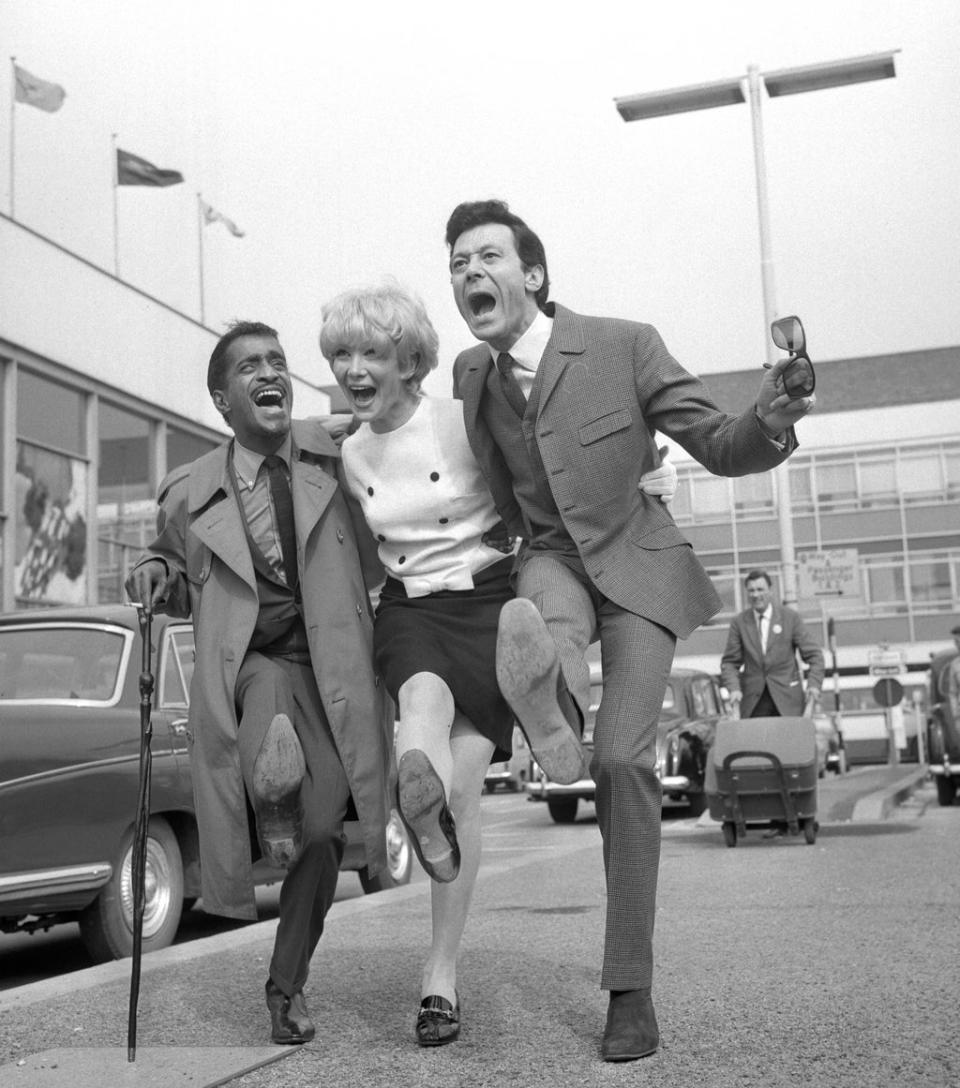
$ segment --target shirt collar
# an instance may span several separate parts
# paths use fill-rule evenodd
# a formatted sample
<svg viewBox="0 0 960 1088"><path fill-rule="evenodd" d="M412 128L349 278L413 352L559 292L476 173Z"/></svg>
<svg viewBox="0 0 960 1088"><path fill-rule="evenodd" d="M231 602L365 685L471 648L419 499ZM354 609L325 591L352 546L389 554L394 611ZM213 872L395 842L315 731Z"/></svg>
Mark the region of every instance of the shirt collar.
<svg viewBox="0 0 960 1088"><path fill-rule="evenodd" d="M554 320L538 309L537 314L532 323L508 352L517 364L527 370L535 372L538 368L551 335ZM500 353L490 345L491 356L495 362Z"/></svg>
<svg viewBox="0 0 960 1088"><path fill-rule="evenodd" d="M254 488L260 468L266 455L251 450L234 439L233 446L233 462L238 482L243 487L249 490ZM292 435L288 433L283 443L276 453L284 462L289 472L292 456Z"/></svg>

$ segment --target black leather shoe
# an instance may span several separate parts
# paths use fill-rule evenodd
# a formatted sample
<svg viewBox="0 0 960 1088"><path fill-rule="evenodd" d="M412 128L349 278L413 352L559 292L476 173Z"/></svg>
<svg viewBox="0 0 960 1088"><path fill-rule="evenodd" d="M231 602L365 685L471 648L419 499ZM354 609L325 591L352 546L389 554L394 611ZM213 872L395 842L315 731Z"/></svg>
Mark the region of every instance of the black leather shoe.
<svg viewBox="0 0 960 1088"><path fill-rule="evenodd" d="M292 723L286 714L278 714L272 720L254 764L252 777L253 801L259 841L264 858L276 868L288 868L294 864L300 852L302 835L302 816L300 789L306 768L301 746Z"/></svg>
<svg viewBox="0 0 960 1088"><path fill-rule="evenodd" d="M578 733L579 716L563 683L556 645L537 607L528 599L516 598L503 606L499 617L496 653L496 675L501 692L513 711L535 758L549 779L561 784L571 784L588 774Z"/></svg>
<svg viewBox="0 0 960 1088"><path fill-rule="evenodd" d="M447 999L437 995L430 995L422 1000L416 1024L416 1038L419 1045L424 1047L439 1046L455 1041L460 1033L460 1005L458 996L455 1007Z"/></svg>
<svg viewBox="0 0 960 1088"><path fill-rule="evenodd" d="M460 853L453 816L447 804L443 784L426 754L418 749L412 749L402 754L398 764L398 806L403 822L407 826L414 849L424 869L433 880L444 883L453 881L459 873Z"/></svg>
<svg viewBox="0 0 960 1088"><path fill-rule="evenodd" d="M315 1027L307 1012L302 991L288 997L273 983L272 979L268 979L266 986L266 1003L271 1016L272 1028L272 1041L277 1044L302 1044L314 1039Z"/></svg>
<svg viewBox="0 0 960 1088"><path fill-rule="evenodd" d="M604 1061L626 1061L638 1059L652 1054L658 1049L660 1040L658 1027L651 997L635 990L611 992L605 1031L601 1047L601 1056Z"/></svg>

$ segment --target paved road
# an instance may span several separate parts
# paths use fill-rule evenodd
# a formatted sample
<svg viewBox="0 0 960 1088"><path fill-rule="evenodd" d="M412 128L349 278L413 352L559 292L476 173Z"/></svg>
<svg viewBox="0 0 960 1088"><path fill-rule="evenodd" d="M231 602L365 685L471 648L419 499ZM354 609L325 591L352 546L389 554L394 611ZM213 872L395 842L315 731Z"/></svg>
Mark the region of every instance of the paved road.
<svg viewBox="0 0 960 1088"><path fill-rule="evenodd" d="M929 786L883 819L827 821L812 848L800 838L766 840L756 832L728 851L717 828L679 815L666 821L658 912L656 998L664 1041L659 1054L638 1064L605 1067L597 1058L605 1002L597 984L604 894L597 825L587 817L570 828L552 824L544 808L504 794L488 798L485 859L464 946L460 980L465 1029L458 1045L424 1052L412 1043L419 971L429 931L429 900L423 883L334 905L306 994L319 1028L317 1040L274 1063L230 1080L238 1088L329 1088L362 1084L367 1088L656 1084L713 1088L802 1085L806 1088L956 1088L960 1084L958 934L960 808L937 809ZM139 1046L171 1063L189 1046L250 1048L266 1039L261 983L273 938L272 922L155 953L145 960ZM76 974L72 987L43 983L0 994L0 1086L26 1084L25 1075L46 1048L95 1048L103 1085L124 1038L128 970L121 963Z"/></svg>

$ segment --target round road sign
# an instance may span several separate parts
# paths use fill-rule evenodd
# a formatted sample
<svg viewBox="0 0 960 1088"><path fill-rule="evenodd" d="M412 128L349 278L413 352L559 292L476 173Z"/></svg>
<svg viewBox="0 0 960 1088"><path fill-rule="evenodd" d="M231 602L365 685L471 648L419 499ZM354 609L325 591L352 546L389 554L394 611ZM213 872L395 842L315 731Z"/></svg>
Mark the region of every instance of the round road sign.
<svg viewBox="0 0 960 1088"><path fill-rule="evenodd" d="M873 689L873 696L878 705L885 708L895 707L902 701L904 690L902 684L896 679L892 677L883 677L877 681Z"/></svg>

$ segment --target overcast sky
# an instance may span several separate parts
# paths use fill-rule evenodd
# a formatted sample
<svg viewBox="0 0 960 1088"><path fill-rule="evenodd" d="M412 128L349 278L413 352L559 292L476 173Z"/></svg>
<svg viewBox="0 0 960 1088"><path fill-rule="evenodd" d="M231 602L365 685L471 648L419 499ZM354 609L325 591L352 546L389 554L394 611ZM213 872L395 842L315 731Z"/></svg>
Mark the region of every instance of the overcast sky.
<svg viewBox="0 0 960 1088"><path fill-rule="evenodd" d="M111 133L121 148L185 175L185 184L165 189L122 187L117 194L120 274L177 308L199 317L197 192L247 232L242 240L213 224L203 234L207 324L218 330L236 315L274 323L296 371L323 384L332 380L315 344L321 303L343 287L392 275L422 294L441 336L441 367L426 389L447 394L452 357L472 341L450 297L443 233L446 217L459 200L501 196L540 233L546 245L555 299L577 310L653 322L681 363L697 373L761 366L765 349L750 114L744 105L625 124L614 109L613 97L744 75L750 63L766 71L900 48L895 79L771 100L763 105L778 311L802 315L815 360L960 344L960 7L958 0L692 0L534 4L493 0L484 4L198 0L0 0L0 39L21 66L68 91L59 113L15 107L16 218L110 270L114 261ZM9 212L9 140L0 140L0 207ZM9 132L11 79L0 92L5 135Z"/></svg>

